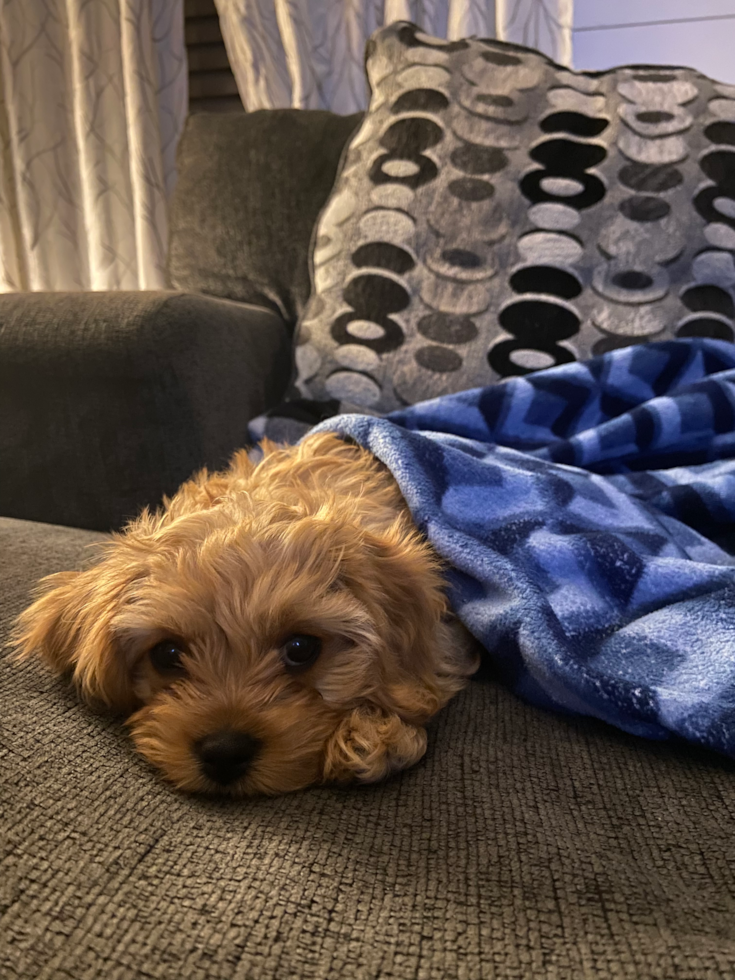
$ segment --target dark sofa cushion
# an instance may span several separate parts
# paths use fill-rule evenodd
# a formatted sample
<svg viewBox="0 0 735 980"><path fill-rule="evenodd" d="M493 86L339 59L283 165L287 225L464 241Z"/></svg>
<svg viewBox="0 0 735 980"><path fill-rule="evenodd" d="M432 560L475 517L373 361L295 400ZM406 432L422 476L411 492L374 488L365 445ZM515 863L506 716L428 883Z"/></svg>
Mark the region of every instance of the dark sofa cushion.
<svg viewBox="0 0 735 980"><path fill-rule="evenodd" d="M177 153L178 180L172 202L170 222L169 274L171 286L261 305L277 310L291 327L305 306L310 290L308 255L313 225L332 188L343 147L363 116L339 116L329 112L283 109L240 114L200 113L190 116Z"/></svg>
<svg viewBox="0 0 735 980"><path fill-rule="evenodd" d="M352 789L318 789L279 798L230 802L183 796L163 785L131 748L119 723L80 707L64 685L35 663L18 668L4 656L0 661L0 975L5 978L155 980L304 980L308 978L522 980L557 977L591 980L704 980L735 975L735 850L735 764L691 747L635 739L596 722L570 720L528 707L490 681L473 683L433 724L426 761L384 784ZM0 643L36 577L88 561L87 545L100 537L86 532L0 519Z"/></svg>
<svg viewBox="0 0 735 980"><path fill-rule="evenodd" d="M289 337L281 318L269 311L209 297L160 292L109 293L37 293L0 295L0 515L102 530L116 528L145 505L156 506L164 493L172 493L197 467L223 467L232 451L247 443L247 421L280 399L288 382L291 360Z"/></svg>

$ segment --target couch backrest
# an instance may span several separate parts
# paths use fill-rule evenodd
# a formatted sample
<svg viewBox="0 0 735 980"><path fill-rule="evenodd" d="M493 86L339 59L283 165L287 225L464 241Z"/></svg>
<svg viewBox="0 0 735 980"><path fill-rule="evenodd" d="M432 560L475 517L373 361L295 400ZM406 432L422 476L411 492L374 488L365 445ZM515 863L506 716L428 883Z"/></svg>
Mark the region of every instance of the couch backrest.
<svg viewBox="0 0 735 980"><path fill-rule="evenodd" d="M178 179L171 206L168 272L170 286L264 306L278 311L292 328L306 303L310 289L308 254L313 226L332 188L344 145L360 123L361 115L339 116L329 112L284 109L239 114L201 113L190 116L178 150Z"/></svg>

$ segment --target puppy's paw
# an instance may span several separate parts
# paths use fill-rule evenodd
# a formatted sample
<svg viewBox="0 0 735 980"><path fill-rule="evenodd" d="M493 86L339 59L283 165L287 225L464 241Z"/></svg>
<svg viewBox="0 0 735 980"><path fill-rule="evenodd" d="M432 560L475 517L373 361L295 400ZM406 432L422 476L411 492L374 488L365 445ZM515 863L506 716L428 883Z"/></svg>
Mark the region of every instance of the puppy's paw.
<svg viewBox="0 0 735 980"><path fill-rule="evenodd" d="M395 772L412 766L425 754L427 743L426 729L405 722L396 715L385 714L378 709L365 707L354 710L343 719L326 747L323 775L326 782L376 782Z"/></svg>

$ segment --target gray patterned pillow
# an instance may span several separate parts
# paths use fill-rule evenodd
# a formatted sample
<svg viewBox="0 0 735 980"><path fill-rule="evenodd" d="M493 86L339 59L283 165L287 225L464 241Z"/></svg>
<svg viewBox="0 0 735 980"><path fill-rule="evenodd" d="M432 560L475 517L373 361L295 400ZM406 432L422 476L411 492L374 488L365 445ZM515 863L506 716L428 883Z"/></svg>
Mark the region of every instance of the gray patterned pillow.
<svg viewBox="0 0 735 980"><path fill-rule="evenodd" d="M381 413L424 399L643 341L693 335L733 340L735 262L735 86L716 84L692 69L635 66L597 73L573 73L532 50L491 40L444 41L423 35L414 25L399 22L377 32L368 44L366 64L373 95L367 115L344 155L342 171L316 229L312 267L312 294L297 334L298 388L308 398L331 399Z"/></svg>

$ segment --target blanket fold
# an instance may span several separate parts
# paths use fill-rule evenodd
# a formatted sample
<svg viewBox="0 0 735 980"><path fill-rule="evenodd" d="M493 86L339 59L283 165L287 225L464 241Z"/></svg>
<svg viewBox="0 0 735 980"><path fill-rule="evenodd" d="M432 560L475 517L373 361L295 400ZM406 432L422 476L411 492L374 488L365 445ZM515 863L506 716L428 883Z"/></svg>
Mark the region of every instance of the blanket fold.
<svg viewBox="0 0 735 980"><path fill-rule="evenodd" d="M677 735L735 757L735 559L726 551L735 529L735 344L694 338L620 349L584 363L574 363L419 404L383 418L354 414L329 418L311 431L331 431L355 439L391 469L417 524L448 563L452 605L460 619L484 646L507 684L521 697L545 708L594 716L632 733L658 739Z"/></svg>

